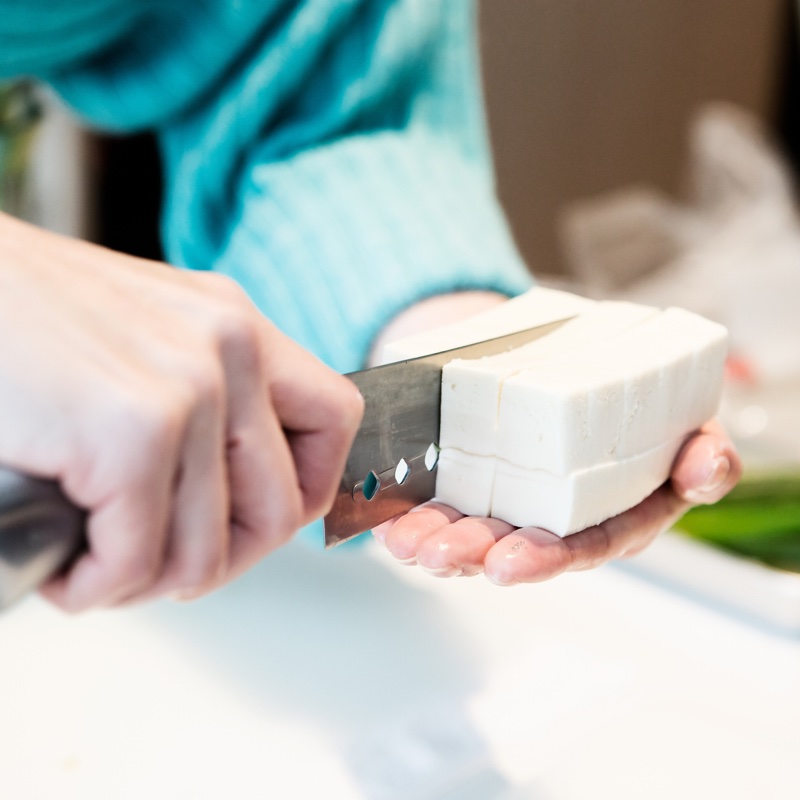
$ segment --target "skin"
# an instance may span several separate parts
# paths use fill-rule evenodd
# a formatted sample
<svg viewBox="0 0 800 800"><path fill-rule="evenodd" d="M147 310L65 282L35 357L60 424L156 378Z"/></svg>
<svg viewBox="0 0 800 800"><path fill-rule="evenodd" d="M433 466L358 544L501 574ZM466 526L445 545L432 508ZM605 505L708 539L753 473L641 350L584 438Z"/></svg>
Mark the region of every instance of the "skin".
<svg viewBox="0 0 800 800"><path fill-rule="evenodd" d="M686 440L673 465L670 480L637 506L601 524L563 538L540 528L516 528L500 520L464 516L450 507L434 502L427 503L376 528L372 533L402 564L417 565L436 577L472 576L482 573L493 583L504 586L548 580L568 571L592 569L616 558L634 555L675 522L693 505L715 503L735 486L741 475L743 465L725 429L713 419ZM435 298L405 312L384 333L380 344L447 321L454 321L503 301L501 297L487 293Z"/></svg>
<svg viewBox="0 0 800 800"><path fill-rule="evenodd" d="M4 342L0 388L0 463L30 474L58 480L72 501L87 510L89 549L67 573L50 582L42 592L60 608L73 612L164 596L196 597L234 578L330 507L352 439L363 412L363 401L351 382L333 372L282 334L262 316L233 282L213 274L178 270L58 236L0 214L0 337Z"/></svg>

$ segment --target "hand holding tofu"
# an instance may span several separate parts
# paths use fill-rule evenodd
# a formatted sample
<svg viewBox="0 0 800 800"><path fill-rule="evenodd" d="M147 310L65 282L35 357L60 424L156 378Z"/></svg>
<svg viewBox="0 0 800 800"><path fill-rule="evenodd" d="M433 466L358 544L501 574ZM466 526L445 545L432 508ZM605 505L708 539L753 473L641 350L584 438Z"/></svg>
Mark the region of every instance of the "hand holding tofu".
<svg viewBox="0 0 800 800"><path fill-rule="evenodd" d="M596 303L561 292L537 289L485 314L428 335L431 351L461 344L474 336L501 335L505 330L490 331L497 321L522 327L544 324L552 312L576 315L554 333L511 352L483 359L454 361L443 368L440 455L435 502L378 529L376 534L399 559L418 563L439 575L485 572L499 584L542 579L565 569L588 567L641 547L680 516L691 502L714 502L732 488L742 471L737 454L721 427L710 421L719 402L727 337L722 327L680 309L660 310L626 303ZM389 361L421 354L426 337L420 334L389 346Z"/></svg>

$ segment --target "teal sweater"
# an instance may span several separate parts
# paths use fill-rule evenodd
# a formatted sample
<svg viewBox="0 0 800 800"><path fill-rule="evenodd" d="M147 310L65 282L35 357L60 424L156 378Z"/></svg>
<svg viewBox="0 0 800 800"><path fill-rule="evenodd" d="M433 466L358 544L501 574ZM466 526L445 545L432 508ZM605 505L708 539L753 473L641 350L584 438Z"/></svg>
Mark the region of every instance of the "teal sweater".
<svg viewBox="0 0 800 800"><path fill-rule="evenodd" d="M513 244L494 194L479 88L472 3L467 0L31 0L0 0L0 77L31 75L49 83L89 124L113 131L155 130L160 142L167 182L162 230L168 260L177 265L227 274L239 282L265 314L283 330L341 372L361 367L374 335L398 311L430 294L485 287L513 295L527 288L531 280Z"/></svg>

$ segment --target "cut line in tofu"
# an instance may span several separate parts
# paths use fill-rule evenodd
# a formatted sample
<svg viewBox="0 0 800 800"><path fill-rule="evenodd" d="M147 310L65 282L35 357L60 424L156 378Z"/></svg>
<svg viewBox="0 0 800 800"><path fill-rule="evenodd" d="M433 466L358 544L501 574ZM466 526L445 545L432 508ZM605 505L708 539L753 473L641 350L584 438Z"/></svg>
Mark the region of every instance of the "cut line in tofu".
<svg viewBox="0 0 800 800"><path fill-rule="evenodd" d="M455 450L443 450L440 455L436 486L436 500L452 506L468 516L499 518L516 527L540 527L562 537L579 531L622 513L641 502L668 479L673 462L686 437L680 437L627 459L603 462L565 475L557 475L543 470L522 468L498 458L468 454Z"/></svg>
<svg viewBox="0 0 800 800"><path fill-rule="evenodd" d="M668 479L673 462L684 440L682 437L621 461L611 461L578 470L566 475L557 475L541 470L527 470L496 458L490 514L517 527L540 527L562 537L585 529L618 515L640 503Z"/></svg>
<svg viewBox="0 0 800 800"><path fill-rule="evenodd" d="M455 508L465 515L480 517L490 517L492 512L492 496L495 478L496 460L495 456L480 456L453 449L442 449L439 454L436 479L436 499Z"/></svg>

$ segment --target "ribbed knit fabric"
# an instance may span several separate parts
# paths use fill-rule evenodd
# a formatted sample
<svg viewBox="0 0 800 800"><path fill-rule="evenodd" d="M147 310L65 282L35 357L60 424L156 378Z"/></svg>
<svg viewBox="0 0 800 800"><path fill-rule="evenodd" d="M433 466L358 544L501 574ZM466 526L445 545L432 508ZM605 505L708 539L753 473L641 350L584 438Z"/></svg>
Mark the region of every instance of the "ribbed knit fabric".
<svg viewBox="0 0 800 800"><path fill-rule="evenodd" d="M5 75L33 74L47 81L91 124L114 130L156 129L161 141L167 184L162 231L169 260L177 265L226 273L241 283L264 313L295 339L343 372L360 367L378 330L401 309L432 294L470 288L490 288L513 296L532 282L516 251L495 198L487 150L474 41L474 11L469 0L44 0L0 0L0 72Z"/></svg>

